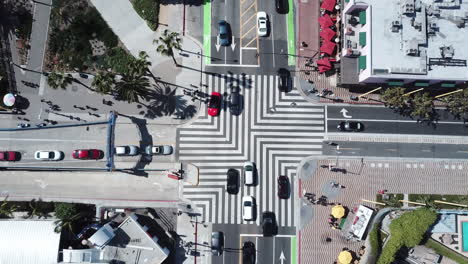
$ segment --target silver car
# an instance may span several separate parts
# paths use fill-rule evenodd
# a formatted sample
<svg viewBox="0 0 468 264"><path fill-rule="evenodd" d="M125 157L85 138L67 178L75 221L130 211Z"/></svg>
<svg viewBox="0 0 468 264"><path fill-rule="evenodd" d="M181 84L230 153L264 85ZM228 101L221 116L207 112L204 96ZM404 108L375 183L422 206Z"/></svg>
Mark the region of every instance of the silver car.
<svg viewBox="0 0 468 264"><path fill-rule="evenodd" d="M115 147L115 151L116 155L121 156L134 156L138 155L139 149L137 146L131 145L127 145L129 146L119 146Z"/></svg>
<svg viewBox="0 0 468 264"><path fill-rule="evenodd" d="M173 153L173 147L169 145L162 145L156 146L148 145L145 149L145 153L148 155L169 155Z"/></svg>

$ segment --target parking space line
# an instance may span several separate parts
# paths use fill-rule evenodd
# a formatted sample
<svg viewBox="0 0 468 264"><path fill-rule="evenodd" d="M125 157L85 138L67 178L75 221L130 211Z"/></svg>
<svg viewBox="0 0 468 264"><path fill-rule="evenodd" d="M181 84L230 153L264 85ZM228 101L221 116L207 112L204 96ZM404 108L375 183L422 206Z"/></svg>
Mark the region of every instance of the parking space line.
<svg viewBox="0 0 468 264"><path fill-rule="evenodd" d="M249 48L249 45L255 40L255 38L253 39L247 43L245 48L247 48L245 49ZM254 48L258 50L258 46L257 48ZM252 48L251 46L250 48Z"/></svg>
<svg viewBox="0 0 468 264"><path fill-rule="evenodd" d="M255 14L254 14L246 20L245 21L244 23L243 21L243 25L244 25L248 22L257 15Z"/></svg>
<svg viewBox="0 0 468 264"><path fill-rule="evenodd" d="M263 234L239 234L240 237L263 237ZM274 236L275 237L290 237L288 238L296 237L296 235L283 235L279 234Z"/></svg>
<svg viewBox="0 0 468 264"><path fill-rule="evenodd" d="M248 50L257 50L257 48L255 47L244 47L240 48L242 49L245 50L243 49Z"/></svg>
<svg viewBox="0 0 468 264"><path fill-rule="evenodd" d="M249 7L242 12L241 10L241 19L243 15L248 11L255 5L256 5L256 2L253 2Z"/></svg>
<svg viewBox="0 0 468 264"><path fill-rule="evenodd" d="M246 33L241 36L243 39L244 37L244 36L251 32L254 28L255 30L255 27L253 27L249 29ZM246 45L244 46L248 46L248 44L252 42L252 41L256 39L254 38Z"/></svg>

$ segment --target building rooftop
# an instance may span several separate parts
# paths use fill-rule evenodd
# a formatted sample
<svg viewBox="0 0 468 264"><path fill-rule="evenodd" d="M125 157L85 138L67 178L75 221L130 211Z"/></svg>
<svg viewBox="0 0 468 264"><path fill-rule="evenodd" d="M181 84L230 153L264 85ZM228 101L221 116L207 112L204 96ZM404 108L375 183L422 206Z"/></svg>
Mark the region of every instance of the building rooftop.
<svg viewBox="0 0 468 264"><path fill-rule="evenodd" d="M362 0L358 2L350 1L350 3L362 9L366 8L365 15L359 14L359 20L364 19L368 25L361 27L361 32L367 31L367 43L370 49L367 53L362 51L361 55L367 55L367 69L371 70L370 75L376 76L407 79L459 81L468 80L468 50L465 45L468 41L468 0ZM361 79L368 77L361 74Z"/></svg>

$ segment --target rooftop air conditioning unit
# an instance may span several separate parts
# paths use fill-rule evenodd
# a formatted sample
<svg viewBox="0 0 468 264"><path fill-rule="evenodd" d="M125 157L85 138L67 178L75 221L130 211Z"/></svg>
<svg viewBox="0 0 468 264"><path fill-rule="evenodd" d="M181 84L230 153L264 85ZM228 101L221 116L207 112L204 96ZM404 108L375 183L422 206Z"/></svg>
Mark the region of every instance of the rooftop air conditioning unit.
<svg viewBox="0 0 468 264"><path fill-rule="evenodd" d="M392 26L400 27L401 25L400 21L396 20L394 21L392 21Z"/></svg>
<svg viewBox="0 0 468 264"><path fill-rule="evenodd" d="M406 52L407 55L417 55L417 51L419 50L416 49L407 49Z"/></svg>
<svg viewBox="0 0 468 264"><path fill-rule="evenodd" d="M437 23L433 22L431 22L429 26L429 27L433 29L437 29L438 27Z"/></svg>

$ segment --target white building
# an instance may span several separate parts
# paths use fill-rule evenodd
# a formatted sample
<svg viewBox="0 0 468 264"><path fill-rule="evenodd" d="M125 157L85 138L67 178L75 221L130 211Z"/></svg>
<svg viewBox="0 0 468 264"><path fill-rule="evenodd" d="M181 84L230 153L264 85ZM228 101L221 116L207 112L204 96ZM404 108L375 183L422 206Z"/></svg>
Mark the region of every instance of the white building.
<svg viewBox="0 0 468 264"><path fill-rule="evenodd" d="M391 86L399 86L405 84L422 87L438 83L443 87L453 87L457 84L468 81L468 50L466 46L468 42L468 0L344 0L344 8L342 14L342 46L341 55L342 71L341 84L370 83L387 84Z"/></svg>

